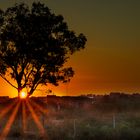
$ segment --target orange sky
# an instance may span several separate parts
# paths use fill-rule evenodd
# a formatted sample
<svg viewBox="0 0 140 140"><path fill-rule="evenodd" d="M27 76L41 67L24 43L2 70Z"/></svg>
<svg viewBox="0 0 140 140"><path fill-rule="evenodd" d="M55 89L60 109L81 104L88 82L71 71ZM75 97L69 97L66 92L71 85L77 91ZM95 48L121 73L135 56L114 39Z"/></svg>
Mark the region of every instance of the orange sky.
<svg viewBox="0 0 140 140"><path fill-rule="evenodd" d="M75 71L75 75L69 84L60 85L59 87L51 87L52 90L60 95L75 95L92 93L99 94L108 93L112 91L128 92L131 93L136 92L140 92L140 54L140 11L140 1L136 0L86 0L72 0L68 1L62 0L61 1L55 0L47 0L48 7L57 14L62 14L67 22L70 28L78 33L83 32L87 37L88 41L86 45L86 49L73 55L67 65L73 67ZM7 95L11 96L16 95L16 91L11 87L7 85L4 81L0 79L0 95ZM13 2L9 0L4 1L0 3L1 8L5 8L12 5ZM38 92L38 95L44 93ZM29 5L32 0L28 1Z"/></svg>

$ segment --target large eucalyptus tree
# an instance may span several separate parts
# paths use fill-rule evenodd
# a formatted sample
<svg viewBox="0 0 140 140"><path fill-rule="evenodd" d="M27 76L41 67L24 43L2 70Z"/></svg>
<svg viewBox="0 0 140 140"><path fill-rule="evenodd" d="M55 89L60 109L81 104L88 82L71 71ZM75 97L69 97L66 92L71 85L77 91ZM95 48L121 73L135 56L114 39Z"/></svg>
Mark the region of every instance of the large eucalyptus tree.
<svg viewBox="0 0 140 140"><path fill-rule="evenodd" d="M20 4L16 4L15 6L8 8L4 11L0 10L0 76L5 80L12 86L18 90L18 94L23 88L27 88L29 97L36 89L39 84L47 85L48 83L52 83L53 85L57 85L61 82L68 82L74 74L74 72L71 67L64 67L64 65L72 54L79 50L84 49L86 41L86 37L82 34L76 35L74 31L69 30L67 24L64 20L63 16L59 15L55 15L45 4L38 2L34 2L30 8L24 3ZM13 83L8 80L8 76L12 78L16 81L17 85L13 85Z"/></svg>

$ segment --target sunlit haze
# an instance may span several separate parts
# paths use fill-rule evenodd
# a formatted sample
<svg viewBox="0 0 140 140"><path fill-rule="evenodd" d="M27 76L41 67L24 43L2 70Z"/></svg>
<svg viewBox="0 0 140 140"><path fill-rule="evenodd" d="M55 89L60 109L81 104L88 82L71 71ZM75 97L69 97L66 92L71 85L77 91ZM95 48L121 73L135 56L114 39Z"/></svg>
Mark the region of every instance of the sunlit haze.
<svg viewBox="0 0 140 140"><path fill-rule="evenodd" d="M21 92L20 93L20 97L21 99L25 99L27 96L27 92L23 91Z"/></svg>

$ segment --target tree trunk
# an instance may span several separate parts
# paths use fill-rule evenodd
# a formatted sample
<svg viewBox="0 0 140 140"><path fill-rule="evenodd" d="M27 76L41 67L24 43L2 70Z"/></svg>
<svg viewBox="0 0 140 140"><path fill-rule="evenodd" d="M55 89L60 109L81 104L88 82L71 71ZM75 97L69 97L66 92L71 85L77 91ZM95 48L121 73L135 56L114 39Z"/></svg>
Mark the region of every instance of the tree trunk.
<svg viewBox="0 0 140 140"><path fill-rule="evenodd" d="M22 89L21 87L18 87L18 98L20 98L20 93Z"/></svg>

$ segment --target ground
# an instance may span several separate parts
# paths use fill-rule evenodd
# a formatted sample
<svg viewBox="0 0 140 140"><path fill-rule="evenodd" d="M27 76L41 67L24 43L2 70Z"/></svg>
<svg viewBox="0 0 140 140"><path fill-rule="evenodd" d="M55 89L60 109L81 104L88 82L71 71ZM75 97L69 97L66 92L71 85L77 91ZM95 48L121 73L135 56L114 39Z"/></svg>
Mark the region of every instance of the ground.
<svg viewBox="0 0 140 140"><path fill-rule="evenodd" d="M0 136L2 136L4 132L6 140L67 140L98 140L96 139L103 140L140 140L140 109L138 104L140 104L139 99L129 98L125 98L113 99L112 96L109 100L107 97L101 99L97 99L93 101L91 100L85 100L81 99L75 100L74 98L70 100L65 98L61 99L52 98L49 101L47 98L41 99L38 98L28 99L29 101L22 100L22 101L18 101L18 99L10 99L6 101L1 102L0 107ZM18 110L13 120L10 119L18 103L20 103Z"/></svg>

